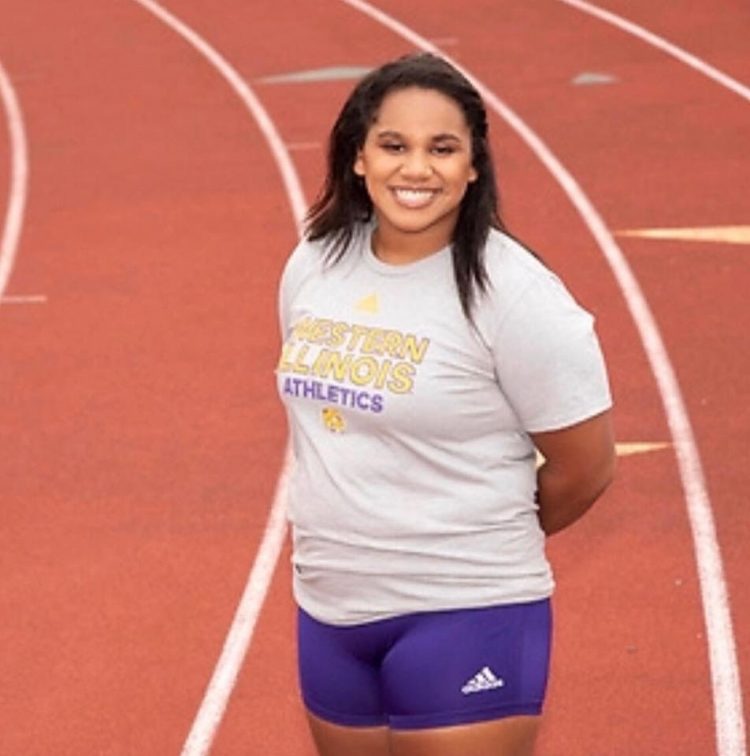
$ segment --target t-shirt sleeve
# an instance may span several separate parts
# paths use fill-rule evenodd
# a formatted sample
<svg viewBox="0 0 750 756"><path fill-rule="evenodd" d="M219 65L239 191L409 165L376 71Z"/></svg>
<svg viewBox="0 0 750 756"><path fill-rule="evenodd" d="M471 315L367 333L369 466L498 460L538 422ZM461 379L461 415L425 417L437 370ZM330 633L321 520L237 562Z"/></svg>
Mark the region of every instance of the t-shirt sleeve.
<svg viewBox="0 0 750 756"><path fill-rule="evenodd" d="M491 345L500 386L514 409L525 431L530 432L550 431L568 427L598 414L611 407L612 399L604 360L591 315L578 305L559 279L553 273L545 271L528 284L517 297L498 324Z"/></svg>
<svg viewBox="0 0 750 756"><path fill-rule="evenodd" d="M287 260L280 279L278 297L278 313L282 339L286 337L290 325L290 319L292 304L295 296L309 274L315 267L317 251L310 243L303 239L297 245Z"/></svg>

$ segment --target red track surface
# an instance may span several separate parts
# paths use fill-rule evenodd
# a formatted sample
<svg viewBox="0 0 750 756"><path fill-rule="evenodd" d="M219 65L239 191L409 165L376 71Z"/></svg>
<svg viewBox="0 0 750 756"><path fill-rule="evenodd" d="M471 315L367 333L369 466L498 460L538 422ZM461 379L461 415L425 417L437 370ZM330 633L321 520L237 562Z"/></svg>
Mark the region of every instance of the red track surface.
<svg viewBox="0 0 750 756"><path fill-rule="evenodd" d="M197 52L135 2L4 0L0 25L0 59L12 77L24 110L32 168L29 201L17 263L7 294L46 294L47 304L0 305L0 575L0 755L178 754L196 714L259 544L282 458L285 428L272 377L276 351L275 285L296 233L288 203L267 144L235 94ZM380 5L427 38L456 39L446 49L528 121L576 177L612 229L750 223L747 147L750 104L635 38L551 0L387 3ZM710 677L694 555L674 455L669 449L622 459L617 485L582 523L549 544L558 575L557 636L550 702L539 752L545 756L705 755L715 752ZM750 676L750 600L746 556L750 525L744 494L750 487L746 459L750 383L747 378L750 273L745 246L625 239L620 241L654 311L682 387L704 464L727 575L743 680ZM321 142L352 82L262 85L263 76L336 65L373 65L410 48L391 32L335 0L171 1L168 7L221 51L255 89L287 143ZM584 303L596 312L617 398L616 421L619 441L670 441L655 383L618 288L590 235L555 182L508 126L492 119L507 218L518 234L542 252ZM311 756L296 688L287 555L283 556L212 753ZM738 2L619 2L607 4L744 82L750 81L750 13ZM292 152L309 197L319 185L322 151ZM6 208L9 164L7 131L0 128L0 213ZM569 81L582 71L608 72L620 80L609 86L575 87Z"/></svg>

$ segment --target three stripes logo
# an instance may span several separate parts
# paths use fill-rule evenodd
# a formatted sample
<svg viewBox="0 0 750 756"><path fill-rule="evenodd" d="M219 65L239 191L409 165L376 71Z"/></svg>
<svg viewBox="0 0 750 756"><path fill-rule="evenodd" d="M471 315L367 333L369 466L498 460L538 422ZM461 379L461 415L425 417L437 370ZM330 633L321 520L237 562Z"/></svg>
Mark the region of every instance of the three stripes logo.
<svg viewBox="0 0 750 756"><path fill-rule="evenodd" d="M486 666L473 677L461 688L461 692L465 695L494 689L503 687L505 683L502 679L497 677L488 666Z"/></svg>

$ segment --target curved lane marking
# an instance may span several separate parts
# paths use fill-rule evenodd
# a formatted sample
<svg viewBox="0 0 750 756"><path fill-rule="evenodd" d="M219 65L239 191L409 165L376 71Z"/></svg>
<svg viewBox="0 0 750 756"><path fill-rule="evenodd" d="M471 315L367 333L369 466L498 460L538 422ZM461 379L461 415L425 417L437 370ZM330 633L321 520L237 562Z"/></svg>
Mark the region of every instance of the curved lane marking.
<svg viewBox="0 0 750 756"><path fill-rule="evenodd" d="M22 228L26 202L29 172L28 149L21 108L10 78L0 62L0 94L7 117L12 160L10 181L9 200L0 245L0 304L11 275L16 256Z"/></svg>
<svg viewBox="0 0 750 756"><path fill-rule="evenodd" d="M591 232L605 257L621 290L637 329L657 384L674 444L693 540L707 634L718 756L740 756L745 753L745 731L739 674L728 594L712 510L697 446L681 391L658 327L644 295L626 259L600 215L574 178L536 133L506 104L448 55L408 27L363 0L340 0L390 29L419 49L442 55L470 79L491 108L515 130L559 183Z"/></svg>
<svg viewBox="0 0 750 756"><path fill-rule="evenodd" d="M303 221L307 210L307 205L297 172L282 139L269 115L255 93L240 75L222 55L184 22L152 0L133 0L155 15L199 52L219 72L240 98L256 121L266 139L280 171L284 185L291 207L298 234L302 232Z"/></svg>
<svg viewBox="0 0 750 756"><path fill-rule="evenodd" d="M241 598L218 661L182 750L180 756L204 756L209 753L251 641L286 535L286 500L292 457L288 444L262 539ZM190 44L219 72L241 99L257 123L267 141L281 174L298 234L301 234L307 205L297 172L282 139L269 115L256 95L238 73L221 54L186 24L152 0L134 0L157 17Z"/></svg>
<svg viewBox="0 0 750 756"><path fill-rule="evenodd" d="M615 26L637 37L668 54L734 92L750 103L750 88L711 65L698 57L650 31L621 16L582 0L557 0Z"/></svg>

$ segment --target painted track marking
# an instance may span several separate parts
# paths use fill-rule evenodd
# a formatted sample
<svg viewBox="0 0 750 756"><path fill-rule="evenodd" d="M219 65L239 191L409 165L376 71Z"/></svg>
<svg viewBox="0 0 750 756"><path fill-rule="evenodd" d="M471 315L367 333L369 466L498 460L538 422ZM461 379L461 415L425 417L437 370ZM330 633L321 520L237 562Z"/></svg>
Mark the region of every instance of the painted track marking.
<svg viewBox="0 0 750 756"><path fill-rule="evenodd" d="M387 27L419 49L442 55L466 75L476 87L490 107L515 130L559 183L591 232L609 265L621 290L642 342L660 393L675 449L694 547L707 634L718 756L743 756L746 752L742 697L728 594L712 510L697 446L679 384L654 317L635 277L622 252L598 212L570 173L540 138L511 108L443 51L405 25L363 0L340 0Z"/></svg>
<svg viewBox="0 0 750 756"><path fill-rule="evenodd" d="M28 165L28 149L21 108L10 78L0 62L0 95L6 112L11 149L11 169L9 199L3 231L0 241L0 301L1 303L13 269L21 233L26 202L29 170Z"/></svg>
<svg viewBox="0 0 750 756"><path fill-rule="evenodd" d="M668 54L734 92L750 103L750 88L716 68L698 57L639 25L612 12L601 8L583 0L557 0L615 26L635 36Z"/></svg>
<svg viewBox="0 0 750 756"><path fill-rule="evenodd" d="M0 297L0 304L39 304L47 302L47 297L44 295L8 295Z"/></svg>
<svg viewBox="0 0 750 756"><path fill-rule="evenodd" d="M256 121L267 142L280 171L285 189L288 197L298 234L301 234L303 220L307 210L307 205L298 175L283 141L264 107L252 89L224 57L204 39L186 24L153 0L133 0L156 16L197 50L218 71L240 98Z"/></svg>
<svg viewBox="0 0 750 756"><path fill-rule="evenodd" d="M358 80L367 74L372 69L359 66L335 66L331 67L304 70L273 75L262 78L258 81L263 84L317 83L327 81Z"/></svg>
<svg viewBox="0 0 750 756"><path fill-rule="evenodd" d="M634 237L659 240L674 240L696 242L705 242L731 244L750 244L750 225L742 226L726 226L674 228L652 228L620 230L615 232L617 236Z"/></svg>
<svg viewBox="0 0 750 756"><path fill-rule="evenodd" d="M287 446L273 501L262 539L241 598L218 661L180 756L204 756L209 753L225 711L230 696L251 641L286 535L286 494L292 462L291 451ZM279 169L297 230L301 234L307 206L299 177L282 139L269 115L258 98L240 75L218 51L186 24L152 0L132 0L152 13L191 45L221 74L244 103L264 135Z"/></svg>

